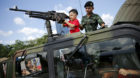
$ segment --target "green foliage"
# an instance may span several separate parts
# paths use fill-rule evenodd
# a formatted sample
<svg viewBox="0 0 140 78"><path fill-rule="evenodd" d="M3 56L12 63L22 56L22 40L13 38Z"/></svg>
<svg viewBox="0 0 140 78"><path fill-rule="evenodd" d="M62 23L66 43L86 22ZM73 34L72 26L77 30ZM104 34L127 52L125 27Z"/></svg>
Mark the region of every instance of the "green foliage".
<svg viewBox="0 0 140 78"><path fill-rule="evenodd" d="M45 35L40 38L38 38L34 40L24 41L16 40L14 44L8 45L6 45L0 44L0 57L4 57L11 56L18 50L22 50L23 49L32 47L37 46L43 44L47 42L47 37L49 36Z"/></svg>
<svg viewBox="0 0 140 78"><path fill-rule="evenodd" d="M10 51L11 48L10 45L6 45L0 44L0 58L3 57L7 57L7 55Z"/></svg>
<svg viewBox="0 0 140 78"><path fill-rule="evenodd" d="M13 53L18 50L23 49L26 47L23 41L17 40L16 39L15 44L10 45L11 47L10 54L9 52L8 56L15 54Z"/></svg>

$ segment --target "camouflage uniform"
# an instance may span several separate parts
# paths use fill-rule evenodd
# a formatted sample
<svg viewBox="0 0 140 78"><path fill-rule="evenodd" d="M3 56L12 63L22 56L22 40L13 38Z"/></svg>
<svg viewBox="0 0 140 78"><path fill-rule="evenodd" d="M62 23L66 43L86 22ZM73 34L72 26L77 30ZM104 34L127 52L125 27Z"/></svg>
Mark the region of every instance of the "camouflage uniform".
<svg viewBox="0 0 140 78"><path fill-rule="evenodd" d="M86 15L82 17L81 25L84 29L85 27L86 32L94 31L97 30L97 27L99 23L100 25L104 23L100 16L96 14L92 13L90 17L89 17Z"/></svg>

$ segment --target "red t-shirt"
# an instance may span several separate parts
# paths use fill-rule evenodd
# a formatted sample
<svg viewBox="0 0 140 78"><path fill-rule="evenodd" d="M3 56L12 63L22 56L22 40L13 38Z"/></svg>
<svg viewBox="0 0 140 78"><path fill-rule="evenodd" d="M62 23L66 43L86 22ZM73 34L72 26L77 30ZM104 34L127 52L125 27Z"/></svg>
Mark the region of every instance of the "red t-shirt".
<svg viewBox="0 0 140 78"><path fill-rule="evenodd" d="M71 28L66 24L64 24L64 26L68 26L70 29L70 33L75 33L80 31L79 27L80 25L78 20L76 19L72 21L70 19L68 22L75 25L75 27Z"/></svg>

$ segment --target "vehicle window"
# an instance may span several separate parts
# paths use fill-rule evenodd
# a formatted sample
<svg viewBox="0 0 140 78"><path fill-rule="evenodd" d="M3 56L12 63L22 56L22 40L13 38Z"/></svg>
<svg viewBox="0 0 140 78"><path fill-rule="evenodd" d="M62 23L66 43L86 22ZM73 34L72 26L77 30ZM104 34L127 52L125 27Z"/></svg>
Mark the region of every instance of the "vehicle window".
<svg viewBox="0 0 140 78"><path fill-rule="evenodd" d="M128 78L133 76L134 78L140 76L137 74L140 74L140 66L139 51L136 51L136 44L139 45L134 39L128 38L117 38L119 39L115 39L102 42L96 43L87 44L86 47L88 53L90 57L90 63L91 63L93 67L92 69L94 69L99 75L103 77L107 77L108 75L108 78L110 77L115 78L126 77ZM130 74L131 73L133 74Z"/></svg>
<svg viewBox="0 0 140 78"><path fill-rule="evenodd" d="M54 51L54 56L55 66L56 74L56 78L83 78L84 76L84 71L83 73L84 69L84 64L87 63L82 61L89 59L87 57L85 60L84 56L85 58L86 53L82 52L86 49L83 49L86 47L84 46L76 52L75 53L73 52L75 48L76 47L70 47L57 50Z"/></svg>
<svg viewBox="0 0 140 78"><path fill-rule="evenodd" d="M139 78L140 72L140 44L135 39L127 38L117 38L119 39L105 40L107 41L97 42L95 44L95 42L84 45L79 51L74 54L73 55L71 58L69 58L73 52L71 51L73 51L75 47L64 48L56 50L54 50L54 57L56 73L56 77L59 78L124 78L124 77L128 78L133 76L135 78Z"/></svg>
<svg viewBox="0 0 140 78"><path fill-rule="evenodd" d="M28 54L27 56L17 57L18 58L16 62L16 66L17 66L16 70L17 72L16 71L17 77L26 77L28 77L26 78L31 77L40 77L41 78L48 77L48 62L46 57L47 53L45 52L41 52L43 53L38 53Z"/></svg>
<svg viewBox="0 0 140 78"><path fill-rule="evenodd" d="M40 59L38 58L34 58L29 60L23 61L21 61L20 65L21 63L21 70L22 76L25 76L30 75L34 73L37 73L43 70L42 69L40 62Z"/></svg>
<svg viewBox="0 0 140 78"><path fill-rule="evenodd" d="M3 63L3 68L4 76L6 76L6 75L7 63Z"/></svg>

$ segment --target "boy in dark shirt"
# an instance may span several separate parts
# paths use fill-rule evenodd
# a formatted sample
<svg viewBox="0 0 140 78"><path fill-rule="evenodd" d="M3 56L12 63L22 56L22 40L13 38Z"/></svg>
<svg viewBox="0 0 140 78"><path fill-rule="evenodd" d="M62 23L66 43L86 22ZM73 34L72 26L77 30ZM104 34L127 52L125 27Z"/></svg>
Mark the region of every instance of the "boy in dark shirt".
<svg viewBox="0 0 140 78"><path fill-rule="evenodd" d="M84 31L89 32L97 30L98 23L103 29L105 27L105 23L104 22L98 14L93 13L94 7L94 3L92 1L88 1L87 3L86 1L84 8L85 6L85 10L87 14L84 16L82 18L80 29L86 28L84 29L86 30Z"/></svg>

